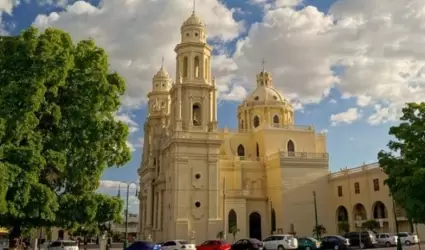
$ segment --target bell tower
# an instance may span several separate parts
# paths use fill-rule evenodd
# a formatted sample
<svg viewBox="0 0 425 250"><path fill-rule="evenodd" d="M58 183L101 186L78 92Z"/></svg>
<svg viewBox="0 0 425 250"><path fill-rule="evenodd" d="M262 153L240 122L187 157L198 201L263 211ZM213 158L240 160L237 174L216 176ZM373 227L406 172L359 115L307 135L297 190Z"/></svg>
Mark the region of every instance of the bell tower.
<svg viewBox="0 0 425 250"><path fill-rule="evenodd" d="M173 125L174 130L195 131L202 131L209 132L217 130L217 123L216 112L217 108L215 79L211 78L211 59L212 47L208 45L206 40L207 30L205 25L201 19L193 11L192 15L181 25L181 42L175 47L176 57L176 86L175 91L172 91L172 100L175 100L175 104L171 105L176 109L172 111Z"/></svg>
<svg viewBox="0 0 425 250"><path fill-rule="evenodd" d="M175 47L176 57L176 80L170 91L171 105L169 136L163 146L164 155L169 155L169 161L166 173L167 177L167 189L171 190L165 201L172 210L167 216L166 226L167 230L167 238L190 238L193 232L196 232L196 238L201 241L214 238L218 232L223 230L223 216L219 204L221 195L219 177L219 151L222 141L217 131L216 108L217 110L215 81L211 76L211 67L210 67L212 47L207 44L206 27L200 18L194 13L181 25L181 42Z"/></svg>

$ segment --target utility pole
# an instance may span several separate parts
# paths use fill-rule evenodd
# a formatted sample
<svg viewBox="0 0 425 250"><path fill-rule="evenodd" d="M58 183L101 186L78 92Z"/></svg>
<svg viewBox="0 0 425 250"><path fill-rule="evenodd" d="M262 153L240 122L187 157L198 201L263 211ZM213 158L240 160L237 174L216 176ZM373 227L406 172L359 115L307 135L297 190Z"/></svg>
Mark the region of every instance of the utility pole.
<svg viewBox="0 0 425 250"><path fill-rule="evenodd" d="M227 237L225 236L227 235L226 228L226 218L225 214L226 216L225 203L225 196L226 198L225 192L226 184L225 186L226 182L225 184L225 178L223 178L223 202L222 206L223 212L222 210L223 214L223 235L224 241Z"/></svg>
<svg viewBox="0 0 425 250"><path fill-rule="evenodd" d="M136 196L138 196L138 188L136 183L130 182L128 183L127 184L127 188L126 201L125 218L125 237L124 241L123 248L126 249L128 245L128 218L129 200L129 191L131 183L136 185Z"/></svg>
<svg viewBox="0 0 425 250"><path fill-rule="evenodd" d="M319 237L318 227L318 223L317 206L316 197L316 193L317 192L313 191L314 206L315 222L315 227L316 239L319 240L320 240Z"/></svg>
<svg viewBox="0 0 425 250"><path fill-rule="evenodd" d="M395 202L393 196L392 198L393 208L393 212L396 228L396 233L398 237L397 238L397 250L401 250L403 249L402 246L401 241L399 235L399 228L395 206Z"/></svg>

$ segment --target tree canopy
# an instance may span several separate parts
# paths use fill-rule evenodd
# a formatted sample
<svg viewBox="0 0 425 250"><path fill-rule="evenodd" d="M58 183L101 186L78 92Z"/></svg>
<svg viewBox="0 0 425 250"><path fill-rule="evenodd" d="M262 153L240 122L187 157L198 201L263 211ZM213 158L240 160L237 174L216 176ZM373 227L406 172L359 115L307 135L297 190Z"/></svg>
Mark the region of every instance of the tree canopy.
<svg viewBox="0 0 425 250"><path fill-rule="evenodd" d="M57 29L50 28L42 32L32 27L13 38L0 39L0 225L12 227L17 235L24 228L43 226L75 227L80 224L107 221L119 217L123 206L122 202L119 198L106 196L96 193L102 172L108 167L121 166L130 160L130 151L126 144L129 127L113 118L120 105L120 97L125 93L125 82L118 73L110 73L106 52L97 46L93 40L83 40L75 44L68 33Z"/></svg>
<svg viewBox="0 0 425 250"><path fill-rule="evenodd" d="M391 127L388 133L396 139L389 141L388 145L389 151L380 151L378 155L379 163L388 177L386 182L395 201L402 206L406 210L407 216L417 223L425 223L425 189L423 188L425 185L425 103L407 103L402 110L401 122L399 125Z"/></svg>

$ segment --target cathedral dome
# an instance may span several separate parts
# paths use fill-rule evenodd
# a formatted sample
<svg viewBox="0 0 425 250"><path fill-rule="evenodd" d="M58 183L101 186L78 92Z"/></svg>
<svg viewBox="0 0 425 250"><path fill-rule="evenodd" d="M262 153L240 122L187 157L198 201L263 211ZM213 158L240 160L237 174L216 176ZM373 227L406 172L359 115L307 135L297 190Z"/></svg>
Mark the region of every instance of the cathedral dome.
<svg viewBox="0 0 425 250"><path fill-rule="evenodd" d="M158 72L154 75L154 78L170 78L169 74L165 69L162 65Z"/></svg>
<svg viewBox="0 0 425 250"><path fill-rule="evenodd" d="M272 82L271 74L265 71L261 71L257 76L257 87L252 93L247 96L243 102L245 104L264 104L268 103L285 104L289 103L279 90L273 87Z"/></svg>
<svg viewBox="0 0 425 250"><path fill-rule="evenodd" d="M194 11L191 16L183 23L182 28L185 26L205 26L203 22L195 13Z"/></svg>

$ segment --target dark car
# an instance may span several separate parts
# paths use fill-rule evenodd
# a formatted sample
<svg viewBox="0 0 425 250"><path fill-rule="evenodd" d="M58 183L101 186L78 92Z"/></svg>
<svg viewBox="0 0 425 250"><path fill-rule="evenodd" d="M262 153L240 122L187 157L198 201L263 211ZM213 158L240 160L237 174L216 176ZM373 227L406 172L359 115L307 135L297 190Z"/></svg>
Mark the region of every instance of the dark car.
<svg viewBox="0 0 425 250"><path fill-rule="evenodd" d="M376 239L376 235L371 231L363 231L361 232L349 232L344 234L345 238L349 239L351 247L352 246L359 247L363 249L368 248L374 248L378 243Z"/></svg>
<svg viewBox="0 0 425 250"><path fill-rule="evenodd" d="M130 245L130 246L125 249L127 250L154 250L155 246L156 245L151 242L145 241L135 241L135 242Z"/></svg>
<svg viewBox="0 0 425 250"><path fill-rule="evenodd" d="M310 237L299 237L298 240L298 250L312 250L319 249L321 245L321 242L314 238Z"/></svg>
<svg viewBox="0 0 425 250"><path fill-rule="evenodd" d="M262 250L263 246L263 243L260 241L256 239L241 239L231 245L231 250Z"/></svg>
<svg viewBox="0 0 425 250"><path fill-rule="evenodd" d="M347 250L350 245L350 244L349 240L345 238L338 235L334 235L332 236L326 236L322 238L321 243L320 249L324 249L343 250Z"/></svg>

